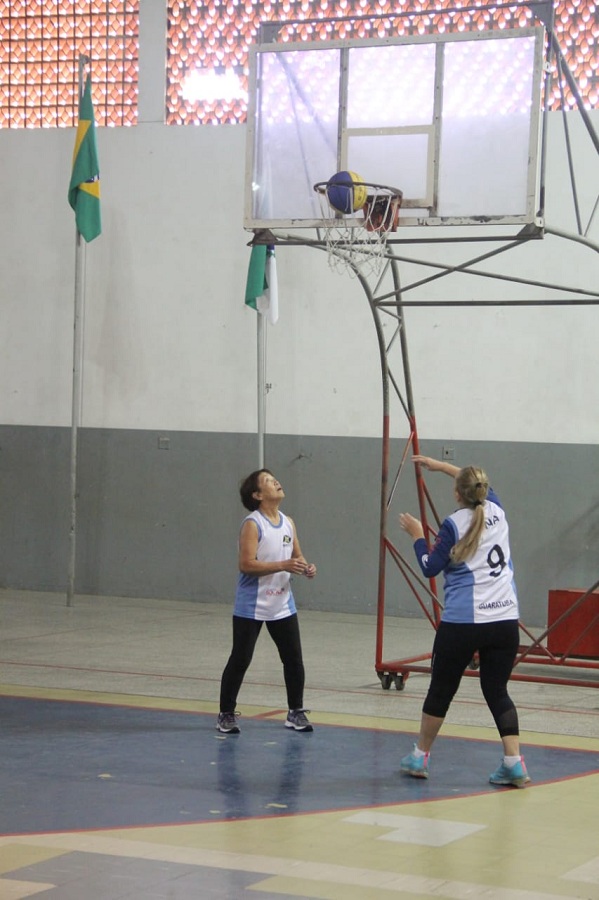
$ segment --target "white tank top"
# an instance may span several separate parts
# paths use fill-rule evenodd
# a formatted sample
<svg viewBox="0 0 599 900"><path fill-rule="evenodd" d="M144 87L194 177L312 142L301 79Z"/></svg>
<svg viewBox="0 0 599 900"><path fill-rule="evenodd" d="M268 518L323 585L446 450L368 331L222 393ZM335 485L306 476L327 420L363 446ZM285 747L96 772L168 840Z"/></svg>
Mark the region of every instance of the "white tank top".
<svg viewBox="0 0 599 900"><path fill-rule="evenodd" d="M278 572L272 575L258 576L239 573L234 609L234 615L264 621L285 618L297 612L290 584L290 572ZM279 524L275 525L257 509L244 519L242 525L249 520L254 521L258 529L258 545L256 559L262 562L272 562L291 559L293 549L293 529L290 521L283 513L279 512Z"/></svg>

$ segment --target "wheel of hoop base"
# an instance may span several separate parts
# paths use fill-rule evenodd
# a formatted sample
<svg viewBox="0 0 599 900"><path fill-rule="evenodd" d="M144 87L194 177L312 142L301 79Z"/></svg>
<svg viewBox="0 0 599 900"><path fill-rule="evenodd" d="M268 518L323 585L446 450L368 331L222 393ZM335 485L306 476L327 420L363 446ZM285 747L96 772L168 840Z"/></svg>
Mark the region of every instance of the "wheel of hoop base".
<svg viewBox="0 0 599 900"><path fill-rule="evenodd" d="M368 233L384 234L397 231L399 220L399 214L404 193L399 189L386 185L371 183L365 181L357 183L360 187L365 187L367 194L366 202L362 208L346 214L341 212L330 204L327 194L328 181L315 183L313 187L321 200L321 209L325 220L334 219L337 225L353 217L361 211L363 219L362 225Z"/></svg>

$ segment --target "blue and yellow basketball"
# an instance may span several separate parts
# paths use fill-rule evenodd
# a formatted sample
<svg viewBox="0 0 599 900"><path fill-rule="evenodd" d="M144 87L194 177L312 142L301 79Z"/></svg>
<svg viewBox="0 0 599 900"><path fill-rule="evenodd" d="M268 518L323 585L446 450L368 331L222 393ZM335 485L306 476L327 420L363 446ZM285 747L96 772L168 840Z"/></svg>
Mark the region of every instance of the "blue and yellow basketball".
<svg viewBox="0 0 599 900"><path fill-rule="evenodd" d="M361 177L353 171L339 171L327 181L326 194L330 205L337 211L347 215L363 208L367 200L367 189Z"/></svg>

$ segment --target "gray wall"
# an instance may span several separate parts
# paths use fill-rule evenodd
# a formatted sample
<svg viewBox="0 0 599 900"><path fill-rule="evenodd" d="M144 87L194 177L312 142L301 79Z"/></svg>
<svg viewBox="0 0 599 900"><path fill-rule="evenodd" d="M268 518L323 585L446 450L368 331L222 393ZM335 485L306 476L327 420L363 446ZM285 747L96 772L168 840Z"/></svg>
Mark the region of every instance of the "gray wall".
<svg viewBox="0 0 599 900"><path fill-rule="evenodd" d="M243 229L246 127L168 127L163 124L166 3L141 3L139 123L135 128L99 128L103 234L86 248L76 590L85 593L231 601L235 582L237 533L242 513L236 490L240 478L256 466L256 314L243 305L250 236ZM599 307L441 308L437 301L553 298L556 292L517 285L510 297L505 280L480 281L465 273L413 287L431 275L431 264L455 265L496 248L484 227L468 230L464 243L443 243L455 233L434 234L440 243L417 244L422 235L406 233L400 266L402 285L413 285L405 299L426 303L405 313L421 448L435 455L451 443L458 463L476 461L486 466L508 510L525 621L544 624L549 587L588 587L596 578L599 418ZM297 584L299 601L317 609L371 611L375 610L381 441L381 376L372 316L358 280L331 271L325 254L302 245L278 247L280 323L267 329L267 463L283 481L306 555L320 566L317 581ZM0 300L2 312L0 335L0 583L10 588L66 590L69 522L69 445L72 402L75 224L66 200L75 129L4 129L0 131ZM599 255L592 247L547 236L480 264L481 270L596 289L599 284ZM569 188L568 157L561 112L548 117L546 223L567 232L576 232L576 211ZM599 244L599 216L589 224L599 188L598 155L578 115L565 114L579 191L578 206L589 240ZM449 487L433 477L427 479L442 513L452 509ZM391 515L414 507L412 478L406 477ZM418 614L392 576L389 597L397 597L397 613ZM401 454L410 426L400 416L393 419L394 450ZM390 318L384 327L389 341L396 324ZM159 437L169 437L169 450L158 449ZM411 553L403 534L396 542ZM599 112L588 113L599 128Z"/></svg>
<svg viewBox="0 0 599 900"><path fill-rule="evenodd" d="M243 512L238 495L238 482L254 465L256 442L254 435L86 429L80 432L76 588L78 593L155 597L231 603L236 579L236 539ZM380 458L381 442L377 439L277 435L267 437L267 462L281 480L286 492L285 508L295 519L305 556L318 564L318 579L309 583L300 579L295 588L301 607L368 614L376 611ZM486 442L452 442L457 464L483 463L508 512L523 620L530 625L545 625L548 589L589 586L597 577L597 547L599 540L599 504L596 497L597 451L593 446L494 443ZM0 473L4 489L0 521L0 583L5 587L54 591L66 590L69 523L69 429L0 427ZM412 562L410 540L395 524L399 510L416 510L413 480L408 472L392 505L390 535ZM387 597L387 613L412 616L420 614L403 582L390 570ZM452 511L451 481L440 474L426 479L440 516ZM423 441L422 451L440 456L443 443ZM393 441L392 456L401 452L402 443Z"/></svg>

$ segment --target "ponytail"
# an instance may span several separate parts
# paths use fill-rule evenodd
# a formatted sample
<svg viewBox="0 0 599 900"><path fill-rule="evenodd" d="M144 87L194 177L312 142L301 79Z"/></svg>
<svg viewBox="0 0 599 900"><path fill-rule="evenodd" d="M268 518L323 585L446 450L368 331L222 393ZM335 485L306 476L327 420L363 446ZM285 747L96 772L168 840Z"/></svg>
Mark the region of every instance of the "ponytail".
<svg viewBox="0 0 599 900"><path fill-rule="evenodd" d="M489 487L488 479L484 471L477 467L470 466L460 470L455 481L456 490L464 506L472 510L472 518L468 529L461 539L452 547L451 556L452 562L456 564L462 563L473 555L478 547L485 527L485 521L484 502L487 496Z"/></svg>

